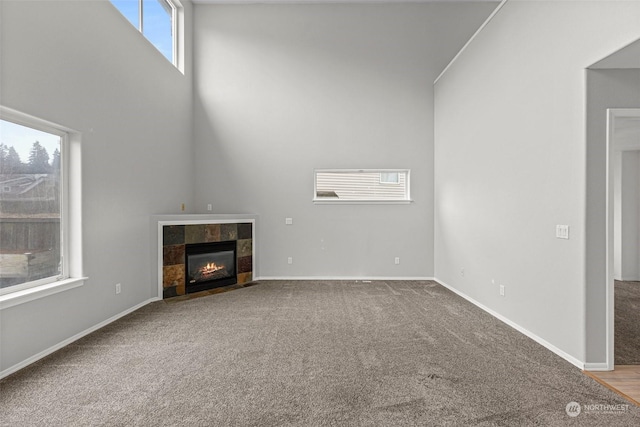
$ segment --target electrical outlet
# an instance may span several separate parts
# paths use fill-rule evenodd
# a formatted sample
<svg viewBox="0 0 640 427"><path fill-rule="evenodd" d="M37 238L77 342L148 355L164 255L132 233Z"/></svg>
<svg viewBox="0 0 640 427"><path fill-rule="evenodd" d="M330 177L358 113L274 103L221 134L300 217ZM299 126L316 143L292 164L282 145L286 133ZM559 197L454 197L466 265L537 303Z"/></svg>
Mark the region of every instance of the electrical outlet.
<svg viewBox="0 0 640 427"><path fill-rule="evenodd" d="M463 267L460 271L461 276L464 277L465 275L465 270Z"/></svg>
<svg viewBox="0 0 640 427"><path fill-rule="evenodd" d="M207 209L208 211L212 211L212 204L207 204Z"/></svg>
<svg viewBox="0 0 640 427"><path fill-rule="evenodd" d="M115 284L115 292L116 294L120 294L121 292L121 285L122 284L119 283Z"/></svg>
<svg viewBox="0 0 640 427"><path fill-rule="evenodd" d="M285 225L293 225L293 219L291 218L285 218Z"/></svg>
<svg viewBox="0 0 640 427"><path fill-rule="evenodd" d="M185 205L183 202L181 205L181 211L185 211Z"/></svg>
<svg viewBox="0 0 640 427"><path fill-rule="evenodd" d="M505 296L505 287L504 285L500 285L499 288L500 296Z"/></svg>
<svg viewBox="0 0 640 427"><path fill-rule="evenodd" d="M399 257L395 257L395 264L398 265L400 264L400 259Z"/></svg>
<svg viewBox="0 0 640 427"><path fill-rule="evenodd" d="M288 264L291 264L289 265L293 264L293 259L292 257L288 257L288 261L287 259Z"/></svg>
<svg viewBox="0 0 640 427"><path fill-rule="evenodd" d="M569 226L567 225L556 225L556 238L561 239L569 239Z"/></svg>

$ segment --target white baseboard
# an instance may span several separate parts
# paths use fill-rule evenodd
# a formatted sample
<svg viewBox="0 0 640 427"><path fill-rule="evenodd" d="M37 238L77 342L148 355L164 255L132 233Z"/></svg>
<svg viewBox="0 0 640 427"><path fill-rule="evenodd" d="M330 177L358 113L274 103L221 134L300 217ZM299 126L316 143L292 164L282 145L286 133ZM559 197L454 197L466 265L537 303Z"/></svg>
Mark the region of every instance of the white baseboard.
<svg viewBox="0 0 640 427"><path fill-rule="evenodd" d="M607 363L585 363L584 366L584 370L587 371L610 371L612 370L608 365Z"/></svg>
<svg viewBox="0 0 640 427"><path fill-rule="evenodd" d="M127 315L152 302L158 301L161 299L154 297L124 311L118 314L65 340L23 361L0 372L0 379L4 378L51 354L60 349L97 330Z"/></svg>
<svg viewBox="0 0 640 427"><path fill-rule="evenodd" d="M514 322L482 304L455 288L436 278L435 281L483 310L508 325L525 335L580 369L585 371L585 363L579 360L523 327Z"/></svg>
<svg viewBox="0 0 640 427"><path fill-rule="evenodd" d="M255 281L264 280L266 281L271 280L280 280L303 281L313 280L332 281L398 281L402 280L409 281L431 281L436 280L432 277L388 277L368 276L364 277L348 276L261 276L263 277L254 278Z"/></svg>

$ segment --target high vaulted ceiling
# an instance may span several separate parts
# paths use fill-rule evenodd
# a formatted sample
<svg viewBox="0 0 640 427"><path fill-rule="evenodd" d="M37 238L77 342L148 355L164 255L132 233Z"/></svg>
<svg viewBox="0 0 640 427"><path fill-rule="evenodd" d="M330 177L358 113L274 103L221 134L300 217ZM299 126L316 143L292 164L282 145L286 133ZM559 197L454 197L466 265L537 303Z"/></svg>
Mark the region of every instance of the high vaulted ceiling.
<svg viewBox="0 0 640 427"><path fill-rule="evenodd" d="M343 3L421 3L444 2L477 2L500 3L500 0L192 0L193 3L200 4L265 4L269 3L278 4L320 4Z"/></svg>
<svg viewBox="0 0 640 427"><path fill-rule="evenodd" d="M610 55L602 60L591 66L588 68L595 69L627 69L631 68L635 69L640 68L640 40L638 40Z"/></svg>

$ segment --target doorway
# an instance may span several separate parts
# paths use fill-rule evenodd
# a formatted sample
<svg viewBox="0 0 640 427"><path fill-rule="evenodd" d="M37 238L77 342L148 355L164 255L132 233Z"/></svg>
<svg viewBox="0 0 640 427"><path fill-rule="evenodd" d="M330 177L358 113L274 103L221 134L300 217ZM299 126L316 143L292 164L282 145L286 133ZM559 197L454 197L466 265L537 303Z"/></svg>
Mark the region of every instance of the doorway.
<svg viewBox="0 0 640 427"><path fill-rule="evenodd" d="M640 365L640 310L638 306L640 302L640 109L608 109L607 114L607 274L607 362L611 370L617 365Z"/></svg>

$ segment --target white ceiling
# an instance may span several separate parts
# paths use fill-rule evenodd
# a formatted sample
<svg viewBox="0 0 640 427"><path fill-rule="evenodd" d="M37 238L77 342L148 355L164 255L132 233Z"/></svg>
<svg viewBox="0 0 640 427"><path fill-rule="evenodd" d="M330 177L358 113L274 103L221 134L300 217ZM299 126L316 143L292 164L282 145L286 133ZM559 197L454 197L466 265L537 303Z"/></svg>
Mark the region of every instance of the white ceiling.
<svg viewBox="0 0 640 427"><path fill-rule="evenodd" d="M591 66L588 68L595 69L617 69L640 68L640 40L639 40L632 43Z"/></svg>

